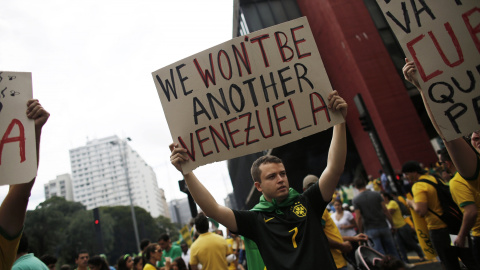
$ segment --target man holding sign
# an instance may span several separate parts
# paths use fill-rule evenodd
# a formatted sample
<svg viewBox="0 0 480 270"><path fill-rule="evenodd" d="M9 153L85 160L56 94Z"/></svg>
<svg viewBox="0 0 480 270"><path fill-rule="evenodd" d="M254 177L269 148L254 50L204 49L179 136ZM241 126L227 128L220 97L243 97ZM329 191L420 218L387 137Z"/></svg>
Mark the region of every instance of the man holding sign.
<svg viewBox="0 0 480 270"><path fill-rule="evenodd" d="M197 203L206 215L216 220L232 231L249 238L256 242L267 269L317 269L322 266L326 269L336 269L334 262L329 251L327 240L321 226L321 217L328 202L332 196L340 177L343 172L346 156L346 130L345 123L341 123L334 126L333 134L328 157L328 164L318 183L301 195L294 190L290 188L284 165L279 158L272 156L265 156L258 159L252 166L251 173L258 191L263 192L259 203L250 211L237 211L218 204L209 192L196 177L193 172L189 172L184 175L189 190ZM183 174L182 166L190 159L185 148L180 147L178 143L172 143L170 147L172 164ZM338 94L336 90L328 94L328 109L334 112L340 112L344 118L347 113L347 104Z"/></svg>
<svg viewBox="0 0 480 270"><path fill-rule="evenodd" d="M478 152L475 152L462 137L447 141L441 132L438 124L434 117L429 105L424 94L421 90L419 83L415 76L417 69L414 62L405 58L406 63L403 69L404 78L419 89L427 112L434 127L442 139L447 150L450 155L444 153L442 159L448 157L453 163L456 170L458 168L459 174L455 174L450 183L450 188L453 198L460 197L464 198L467 194L465 193L473 194L472 197L478 196L480 177L479 169L480 167L480 160ZM466 247L465 234L469 234L471 228L475 222L478 210L474 204L472 205L458 204L464 214L462 222L462 228L459 233L460 237L454 240L454 245L460 248ZM448 236L445 232L444 244L449 250L442 248L436 247L442 263L446 263L448 268L458 268L458 261L456 257L456 250L451 249ZM471 249L473 253L473 258L478 260L478 256L480 249L480 237L474 233ZM472 133L471 138L472 144L475 148L475 138L480 138L478 131ZM459 183L467 183L464 190L458 189ZM465 207L470 210L465 213ZM424 213L427 209L423 206ZM460 255L461 250L457 251ZM466 175L471 177L462 177ZM445 162L445 160L440 161Z"/></svg>
<svg viewBox="0 0 480 270"><path fill-rule="evenodd" d="M10 269L16 257L16 253L21 236L27 207L30 195L35 179L35 178L28 183L11 185L8 193L0 207L0 269ZM38 100L32 99L27 102L27 109L26 114L28 118L34 120L35 126L35 133L37 160L37 166L38 164L38 157L41 133L43 125L46 123L50 115L41 105Z"/></svg>

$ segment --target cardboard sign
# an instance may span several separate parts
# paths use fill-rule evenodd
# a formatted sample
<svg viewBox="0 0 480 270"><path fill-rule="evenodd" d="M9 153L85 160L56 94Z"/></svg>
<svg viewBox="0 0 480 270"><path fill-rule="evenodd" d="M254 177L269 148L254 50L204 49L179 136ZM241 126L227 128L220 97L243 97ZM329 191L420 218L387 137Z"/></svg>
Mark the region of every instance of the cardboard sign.
<svg viewBox="0 0 480 270"><path fill-rule="evenodd" d="M32 98L32 84L31 73L23 72L0 72L0 156L0 185L25 183L30 181L35 177L37 172L36 145L34 121L27 118L26 114L27 106L27 101Z"/></svg>
<svg viewBox="0 0 480 270"><path fill-rule="evenodd" d="M436 1L416 0L404 1L376 0L409 60L414 60L417 67L417 79L443 135L449 141L480 129L480 0L458 0Z"/></svg>
<svg viewBox="0 0 480 270"><path fill-rule="evenodd" d="M327 98L332 89L308 23L304 17L242 36L211 48L156 71L152 73L173 140L187 150L190 160L182 167L185 174L199 166L221 160L229 159L280 146L321 131L344 121L341 113L329 111Z"/></svg>

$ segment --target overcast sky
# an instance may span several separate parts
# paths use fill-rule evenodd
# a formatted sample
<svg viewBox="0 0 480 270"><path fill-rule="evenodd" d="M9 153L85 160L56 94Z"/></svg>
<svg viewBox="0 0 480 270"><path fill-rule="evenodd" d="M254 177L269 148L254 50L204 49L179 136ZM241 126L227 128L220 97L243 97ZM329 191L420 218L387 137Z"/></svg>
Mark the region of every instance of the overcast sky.
<svg viewBox="0 0 480 270"><path fill-rule="evenodd" d="M156 172L159 187L165 190L167 201L186 196L178 190L178 181L183 177L170 164L168 146L172 140L151 74L155 70L226 41L232 38L233 0L216 0L204 1L184 0L166 1L78 0L61 1L45 0L3 0L0 9L0 71L15 71L32 72L33 82L33 94L52 115L43 130L40 157L40 167L28 208L33 209L44 200L44 184L62 174L71 172L69 154L69 149L85 145L87 140L115 135L122 138L131 137L130 144ZM220 204L232 188L225 161L204 166L194 171ZM0 202L8 190L5 186L0 188Z"/></svg>

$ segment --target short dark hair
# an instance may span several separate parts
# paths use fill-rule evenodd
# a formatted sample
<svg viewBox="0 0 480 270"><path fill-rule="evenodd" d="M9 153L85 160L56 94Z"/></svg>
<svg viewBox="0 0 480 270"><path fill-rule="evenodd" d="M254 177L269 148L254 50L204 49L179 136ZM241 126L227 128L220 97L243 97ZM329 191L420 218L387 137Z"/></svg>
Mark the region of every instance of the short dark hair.
<svg viewBox="0 0 480 270"><path fill-rule="evenodd" d="M147 247L151 242L150 239L144 239L140 242L140 246L141 250L144 250L146 246Z"/></svg>
<svg viewBox="0 0 480 270"><path fill-rule="evenodd" d="M277 163L275 164L283 163L281 159L275 156L271 155L266 155L261 157L260 156L257 160L256 159L252 165L251 170L251 175L253 179L254 182L258 182L261 183L261 171L259 167L263 164L272 163Z"/></svg>
<svg viewBox="0 0 480 270"><path fill-rule="evenodd" d="M88 260L88 264L91 265L95 265L93 266L99 267L100 270L109 270L109 268L107 262L101 257L97 255L95 255Z"/></svg>
<svg viewBox="0 0 480 270"><path fill-rule="evenodd" d="M46 255L43 255L39 258L42 262L48 266L48 265L52 264L56 264L57 260L58 259L53 256L48 254L44 254Z"/></svg>
<svg viewBox="0 0 480 270"><path fill-rule="evenodd" d="M197 231L201 234L208 232L209 227L209 223L208 219L202 211L201 213L199 213L195 219L195 226Z"/></svg>
<svg viewBox="0 0 480 270"><path fill-rule="evenodd" d="M25 253L28 252L29 245L27 236L23 233L20 239L18 248L17 250L17 254Z"/></svg>
<svg viewBox="0 0 480 270"><path fill-rule="evenodd" d="M437 154L441 157L442 161L448 161L452 162L452 160L449 154L449 153L446 148L443 148L439 150L438 149Z"/></svg>
<svg viewBox="0 0 480 270"><path fill-rule="evenodd" d="M60 269L61 270L71 270L71 268L69 264L65 264L61 266Z"/></svg>
<svg viewBox="0 0 480 270"><path fill-rule="evenodd" d="M411 160L404 163L402 167L402 172L405 173L416 172L420 174L425 174L425 172L421 167L419 162Z"/></svg>
<svg viewBox="0 0 480 270"><path fill-rule="evenodd" d="M78 259L79 255L82 254L86 253L89 254L89 253L86 249L82 249L80 250L76 253L76 257L74 258Z"/></svg>
<svg viewBox="0 0 480 270"><path fill-rule="evenodd" d="M365 180L361 178L355 178L353 182L354 187L358 189L361 188L365 187L366 185Z"/></svg>
<svg viewBox="0 0 480 270"><path fill-rule="evenodd" d="M334 204L338 202L339 204L340 202L340 206L341 204L343 208L343 204L341 200L339 199L335 199L332 204Z"/></svg>
<svg viewBox="0 0 480 270"><path fill-rule="evenodd" d="M158 241L162 240L166 242L168 242L170 240L170 236L167 234L165 233L161 235L160 236L158 240Z"/></svg>

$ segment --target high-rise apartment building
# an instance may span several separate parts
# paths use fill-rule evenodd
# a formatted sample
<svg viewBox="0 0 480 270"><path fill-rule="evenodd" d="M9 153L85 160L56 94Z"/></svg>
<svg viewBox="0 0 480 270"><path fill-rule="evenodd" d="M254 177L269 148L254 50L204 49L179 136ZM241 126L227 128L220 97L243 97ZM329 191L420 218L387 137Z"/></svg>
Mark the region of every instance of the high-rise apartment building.
<svg viewBox="0 0 480 270"><path fill-rule="evenodd" d="M45 200L47 200L51 198L52 197L56 196L65 198L68 201L73 201L73 195L72 180L70 174L64 174L56 176L56 179L50 180L48 183L44 184Z"/></svg>
<svg viewBox="0 0 480 270"><path fill-rule="evenodd" d="M177 223L181 225L184 225L189 223L192 218L189 203L188 198L184 198L182 199L177 199L170 201L169 206L170 211L171 215L171 220L173 223Z"/></svg>
<svg viewBox="0 0 480 270"><path fill-rule="evenodd" d="M130 205L130 195L134 206L141 207L148 211L153 217L164 216L169 217L163 190L159 189L154 171L128 144L129 138L122 140L117 135L104 138L91 140L84 146L70 150L70 156L73 184L74 200L82 203L89 209L104 206Z"/></svg>

